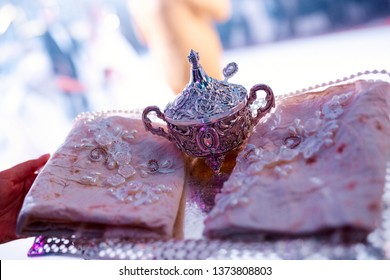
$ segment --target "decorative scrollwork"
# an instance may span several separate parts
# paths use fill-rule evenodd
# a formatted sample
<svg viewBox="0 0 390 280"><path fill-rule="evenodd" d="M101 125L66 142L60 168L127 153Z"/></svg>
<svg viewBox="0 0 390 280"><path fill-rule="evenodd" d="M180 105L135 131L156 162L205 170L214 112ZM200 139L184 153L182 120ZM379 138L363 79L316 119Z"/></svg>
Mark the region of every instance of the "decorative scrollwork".
<svg viewBox="0 0 390 280"><path fill-rule="evenodd" d="M90 151L89 155L89 159L92 161L96 162L100 161L108 159L107 158L107 152L104 148L98 147Z"/></svg>

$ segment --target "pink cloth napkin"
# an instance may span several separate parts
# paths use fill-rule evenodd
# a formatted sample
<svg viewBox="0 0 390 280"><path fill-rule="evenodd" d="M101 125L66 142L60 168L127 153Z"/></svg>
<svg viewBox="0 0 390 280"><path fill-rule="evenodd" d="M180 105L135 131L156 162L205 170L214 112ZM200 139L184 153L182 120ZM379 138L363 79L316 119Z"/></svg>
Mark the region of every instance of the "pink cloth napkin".
<svg viewBox="0 0 390 280"><path fill-rule="evenodd" d="M185 165L181 154L173 144L162 138L145 131L141 120L123 115L109 115L103 114L87 114L76 121L73 128L63 144L54 154L38 176L24 202L17 224L18 233L24 235L86 236L101 237L171 237L175 235L174 229L182 194L185 175Z"/></svg>
<svg viewBox="0 0 390 280"><path fill-rule="evenodd" d="M381 206L390 147L390 123L389 119L390 105L390 84L383 82L374 82L358 81L345 85L333 86L321 92L314 92L284 98L277 100L277 110L263 123L259 124L247 143L245 148L238 156L236 165L229 180L225 183L221 192L216 198L216 205L205 221L205 235L210 236L221 236L240 233L257 233L306 234L329 229L351 227L370 232L381 223Z"/></svg>

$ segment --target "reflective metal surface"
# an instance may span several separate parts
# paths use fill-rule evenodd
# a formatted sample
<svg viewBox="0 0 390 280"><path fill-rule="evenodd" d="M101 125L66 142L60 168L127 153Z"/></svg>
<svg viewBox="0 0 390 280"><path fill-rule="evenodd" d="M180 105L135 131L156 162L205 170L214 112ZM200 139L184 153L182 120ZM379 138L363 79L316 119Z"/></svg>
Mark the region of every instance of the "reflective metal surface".
<svg viewBox="0 0 390 280"><path fill-rule="evenodd" d="M248 96L247 91L243 86L229 83L226 81L238 71L237 63L230 63L223 70L225 81L219 81L207 75L199 62L199 54L192 49L188 57L191 66L190 81L184 90L173 102L168 104L163 114L157 106L150 106L145 109L142 116L146 129L153 133L176 143L178 148L192 157L206 158L209 166L215 171L219 171L224 157L228 153L240 146L250 134L253 128L275 105L275 99L271 88L263 84L258 84L252 87ZM257 91L264 91L266 95L266 104L253 113L250 106L257 100ZM150 112L155 112L156 116L167 123L167 132L161 127L154 128L149 117Z"/></svg>

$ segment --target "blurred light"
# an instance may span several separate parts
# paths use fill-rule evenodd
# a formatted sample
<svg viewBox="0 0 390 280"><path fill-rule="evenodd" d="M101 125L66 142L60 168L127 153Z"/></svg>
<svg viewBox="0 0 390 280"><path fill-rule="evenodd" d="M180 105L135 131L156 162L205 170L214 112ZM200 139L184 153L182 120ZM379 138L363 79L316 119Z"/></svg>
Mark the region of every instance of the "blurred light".
<svg viewBox="0 0 390 280"><path fill-rule="evenodd" d="M120 24L120 20L118 16L116 14L110 13L109 15L108 13L104 20L104 23L107 28L110 29L114 30L119 28Z"/></svg>
<svg viewBox="0 0 390 280"><path fill-rule="evenodd" d="M17 12L15 7L14 6L10 4L7 4L3 6L0 11L0 34L2 34L6 32L10 25L13 20L15 19L16 15Z"/></svg>
<svg viewBox="0 0 390 280"><path fill-rule="evenodd" d="M22 38L31 38L40 36L45 32L46 28L45 24L44 23L41 19L34 19L36 20L31 20L25 23L23 23L20 27L19 25L19 30L18 30Z"/></svg>

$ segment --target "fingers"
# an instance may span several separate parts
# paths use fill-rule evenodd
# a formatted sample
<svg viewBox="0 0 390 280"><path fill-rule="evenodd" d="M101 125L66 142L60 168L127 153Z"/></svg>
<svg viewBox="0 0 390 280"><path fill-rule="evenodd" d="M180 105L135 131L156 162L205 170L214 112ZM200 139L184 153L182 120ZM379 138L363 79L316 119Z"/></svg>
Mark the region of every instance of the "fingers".
<svg viewBox="0 0 390 280"><path fill-rule="evenodd" d="M48 153L43 155L42 155L38 158L35 160L37 165L36 171L37 170L38 170L44 166L49 159L50 158L50 154Z"/></svg>
<svg viewBox="0 0 390 280"><path fill-rule="evenodd" d="M26 161L19 164L7 170L9 173L10 171L14 181L18 181L19 182L24 180L29 177L37 171L44 166L50 157L50 154L45 154L39 157L39 158Z"/></svg>
<svg viewBox="0 0 390 280"><path fill-rule="evenodd" d="M31 175L25 178L24 179L24 184L22 186L21 192L22 192L21 196L25 197L30 189L37 176L37 174L31 174Z"/></svg>

